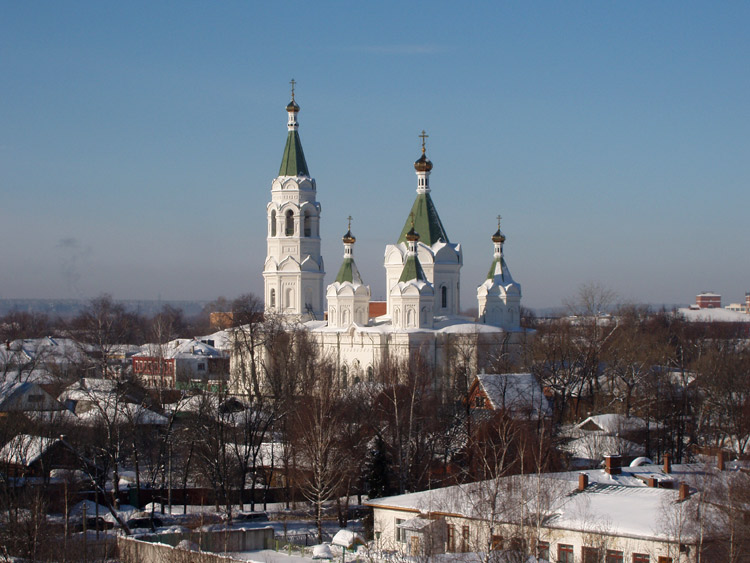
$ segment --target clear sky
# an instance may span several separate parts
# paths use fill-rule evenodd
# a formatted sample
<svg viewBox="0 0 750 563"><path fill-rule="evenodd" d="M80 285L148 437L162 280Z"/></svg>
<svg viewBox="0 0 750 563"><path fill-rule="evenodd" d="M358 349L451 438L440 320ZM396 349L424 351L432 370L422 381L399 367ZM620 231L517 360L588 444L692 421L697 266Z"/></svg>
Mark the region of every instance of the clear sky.
<svg viewBox="0 0 750 563"><path fill-rule="evenodd" d="M1 1L0 19L0 298L92 297L106 291L116 298L209 299L262 291L267 201L283 152L290 78L296 79L301 139L322 207L321 227L328 284L339 268L347 216L352 214L356 261L375 298L385 294L384 247L397 239L415 196L414 160L419 156L420 130L427 130L433 198L451 241L463 244L462 306L476 306L476 288L489 268L497 214L502 214L507 263L523 290L523 304L533 307L557 306L585 282L599 281L629 301L688 303L703 289L720 292L725 303L740 300L750 288L750 134L750 2L741 2L231 2L40 2Z"/></svg>

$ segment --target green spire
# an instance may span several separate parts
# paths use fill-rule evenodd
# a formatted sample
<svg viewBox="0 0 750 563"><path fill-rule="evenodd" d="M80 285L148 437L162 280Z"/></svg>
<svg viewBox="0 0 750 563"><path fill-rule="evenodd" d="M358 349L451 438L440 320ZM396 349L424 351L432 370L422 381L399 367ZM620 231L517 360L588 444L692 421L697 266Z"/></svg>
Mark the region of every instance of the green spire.
<svg viewBox="0 0 750 563"><path fill-rule="evenodd" d="M349 282L362 284L362 280L352 257L345 257L334 281L340 283Z"/></svg>
<svg viewBox="0 0 750 563"><path fill-rule="evenodd" d="M505 277L506 265L503 257L495 257L493 261L486 279L492 279L499 274L502 282L505 283Z"/></svg>
<svg viewBox="0 0 750 563"><path fill-rule="evenodd" d="M398 281L401 282L405 282L413 280L422 281L426 282L427 280L426 276L416 254L417 253L408 253L401 275Z"/></svg>
<svg viewBox="0 0 750 563"><path fill-rule="evenodd" d="M449 239L440 219L434 204L429 193L419 193L414 203L409 216L397 242L399 243L406 242L406 235L412 227L412 221L411 217L413 216L413 226L420 234L420 241L427 245L431 246L435 243L441 240L448 243Z"/></svg>
<svg viewBox="0 0 750 563"><path fill-rule="evenodd" d="M287 140L279 172L279 176L310 176L302 147L299 135L297 130L289 130Z"/></svg>

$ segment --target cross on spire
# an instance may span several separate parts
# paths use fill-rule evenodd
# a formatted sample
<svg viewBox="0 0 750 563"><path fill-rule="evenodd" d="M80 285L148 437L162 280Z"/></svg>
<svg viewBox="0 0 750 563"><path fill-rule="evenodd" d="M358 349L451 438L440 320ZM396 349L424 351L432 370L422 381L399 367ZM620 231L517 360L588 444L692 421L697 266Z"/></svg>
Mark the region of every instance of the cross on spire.
<svg viewBox="0 0 750 563"><path fill-rule="evenodd" d="M498 224L498 229L500 229L500 227L502 216L500 215L497 216Z"/></svg>
<svg viewBox="0 0 750 563"><path fill-rule="evenodd" d="M348 228L349 232L351 229L351 225L352 217L350 214L347 219L348 219Z"/></svg>
<svg viewBox="0 0 750 563"><path fill-rule="evenodd" d="M413 211L411 212L410 213L411 227L414 228L414 224L415 216Z"/></svg>
<svg viewBox="0 0 750 563"><path fill-rule="evenodd" d="M291 98L294 102L295 94L295 89L296 81L292 78L290 82L291 86Z"/></svg>
<svg viewBox="0 0 750 563"><path fill-rule="evenodd" d="M419 136L422 140L422 152L423 154L426 152L425 145L425 140L430 136L426 134L425 130L422 130L421 134Z"/></svg>

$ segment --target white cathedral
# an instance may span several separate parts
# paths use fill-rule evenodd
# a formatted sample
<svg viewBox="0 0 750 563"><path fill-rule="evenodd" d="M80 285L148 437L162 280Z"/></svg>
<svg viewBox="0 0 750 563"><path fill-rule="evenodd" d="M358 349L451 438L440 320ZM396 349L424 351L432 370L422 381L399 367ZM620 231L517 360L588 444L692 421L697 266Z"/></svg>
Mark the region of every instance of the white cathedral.
<svg viewBox="0 0 750 563"><path fill-rule="evenodd" d="M439 366L458 342L471 345L485 353L473 353L473 372L478 372L488 357L503 354L515 354L526 333L520 326L521 286L512 279L503 256L504 236L499 227L491 238L494 251L488 275L478 287L478 319L460 316L460 272L463 261L461 244L450 241L431 197L430 176L433 165L426 155L424 131L422 134L422 154L414 164L417 178L416 198L396 243L386 246L384 263L387 285L387 301L384 314L372 317L370 311L371 291L362 279L354 260L355 239L350 228L343 238L343 261L334 282L324 287L324 264L321 254L320 223L321 204L317 201L316 180L311 177L304 155L299 134L298 114L301 109L293 98L286 108L288 115L288 134L279 173L272 183L271 200L267 207L267 254L263 270L265 311L286 317L290 322L301 323L319 345L323 354L335 361L339 368L343 382L371 379L374 371L387 355L397 359L409 358L418 353L429 363Z"/></svg>

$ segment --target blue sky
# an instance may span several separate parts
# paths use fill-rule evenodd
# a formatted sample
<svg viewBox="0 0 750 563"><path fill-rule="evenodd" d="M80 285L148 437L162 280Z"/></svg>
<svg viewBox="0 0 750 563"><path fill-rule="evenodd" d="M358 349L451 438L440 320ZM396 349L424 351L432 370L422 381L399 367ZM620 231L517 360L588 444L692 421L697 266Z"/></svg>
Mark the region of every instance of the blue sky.
<svg viewBox="0 0 750 563"><path fill-rule="evenodd" d="M659 2L476 2L463 5L453 2L2 2L0 29L0 298L91 297L107 291L117 298L207 299L262 291L261 269L265 253L265 210L285 142L289 79L296 79L301 138L323 210L321 231L329 283L339 267L347 215L352 214L358 265L375 298L384 296L383 249L397 238L415 195L414 161L419 155L419 131L427 130L433 197L451 241L463 244L462 306L476 306L476 289L490 265L496 216L502 214L507 263L523 288L525 306L557 306L583 283L597 281L615 290L624 301L688 303L703 289L722 293L725 303L740 300L750 288L749 240L750 176L750 2Z"/></svg>

